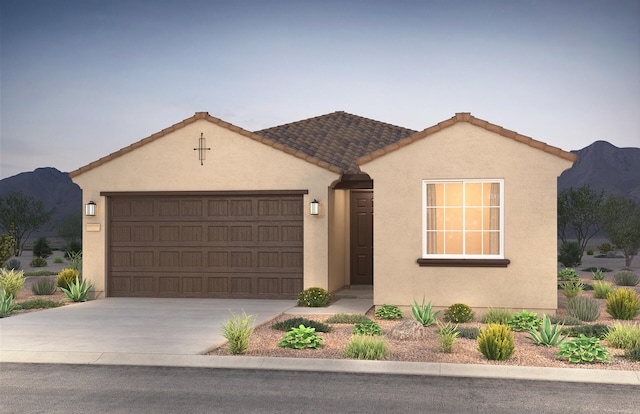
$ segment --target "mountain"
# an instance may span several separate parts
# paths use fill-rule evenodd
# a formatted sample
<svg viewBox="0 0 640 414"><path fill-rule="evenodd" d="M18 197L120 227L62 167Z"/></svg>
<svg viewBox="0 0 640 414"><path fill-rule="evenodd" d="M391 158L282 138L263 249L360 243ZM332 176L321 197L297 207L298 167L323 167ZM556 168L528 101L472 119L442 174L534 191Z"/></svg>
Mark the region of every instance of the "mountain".
<svg viewBox="0 0 640 414"><path fill-rule="evenodd" d="M640 148L619 148L605 141L598 141L580 150L571 152L577 154L578 159L569 170L564 171L558 179L558 192L564 189L572 187L576 188L586 184L598 192L604 190L606 195L623 196L640 204Z"/></svg>
<svg viewBox="0 0 640 414"><path fill-rule="evenodd" d="M52 220L49 225L50 229L45 229L32 233L31 237L56 237L58 227L69 214L82 214L82 192L79 186L71 181L67 174L53 168L46 168L39 168L31 172L25 172L0 180L0 196L4 196L13 191L20 191L25 195L41 201L46 210L54 209Z"/></svg>

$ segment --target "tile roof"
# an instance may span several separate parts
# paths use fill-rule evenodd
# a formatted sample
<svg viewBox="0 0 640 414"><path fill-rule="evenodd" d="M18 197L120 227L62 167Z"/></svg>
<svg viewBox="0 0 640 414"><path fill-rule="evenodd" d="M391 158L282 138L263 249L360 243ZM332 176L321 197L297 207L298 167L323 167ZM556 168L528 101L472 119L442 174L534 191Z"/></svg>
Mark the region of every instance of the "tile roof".
<svg viewBox="0 0 640 414"><path fill-rule="evenodd" d="M294 148L311 157L319 159L346 173L356 173L360 171L356 163L357 159L393 144L416 133L417 131L354 115L340 111L258 131L254 133L288 147Z"/></svg>

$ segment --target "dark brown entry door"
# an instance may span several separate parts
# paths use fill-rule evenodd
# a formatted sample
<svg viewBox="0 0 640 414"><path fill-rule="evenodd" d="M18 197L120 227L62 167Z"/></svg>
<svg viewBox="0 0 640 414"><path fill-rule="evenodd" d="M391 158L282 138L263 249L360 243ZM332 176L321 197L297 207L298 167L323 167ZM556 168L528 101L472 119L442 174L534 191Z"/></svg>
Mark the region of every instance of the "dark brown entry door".
<svg viewBox="0 0 640 414"><path fill-rule="evenodd" d="M350 283L353 285L369 285L373 284L373 192L370 190L352 190L350 203L351 207L350 231L351 235L351 268Z"/></svg>

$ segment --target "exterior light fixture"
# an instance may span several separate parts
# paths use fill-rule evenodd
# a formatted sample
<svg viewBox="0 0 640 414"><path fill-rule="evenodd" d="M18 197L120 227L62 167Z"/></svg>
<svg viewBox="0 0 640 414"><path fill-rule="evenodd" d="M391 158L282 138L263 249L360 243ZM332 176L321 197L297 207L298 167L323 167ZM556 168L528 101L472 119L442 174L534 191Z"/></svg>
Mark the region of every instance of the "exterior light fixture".
<svg viewBox="0 0 640 414"><path fill-rule="evenodd" d="M199 138L198 147L193 149L195 150L193 151L198 151L198 155L201 165L203 165L203 162L206 158L206 152L207 150L211 150L211 148L206 147L206 141L203 135L203 133L201 133L201 137Z"/></svg>
<svg viewBox="0 0 640 414"><path fill-rule="evenodd" d="M85 205L85 215L88 216L95 216L97 207L96 203L92 201L91 201Z"/></svg>
<svg viewBox="0 0 640 414"><path fill-rule="evenodd" d="M314 200L310 202L310 215L319 215L319 203L315 198Z"/></svg>

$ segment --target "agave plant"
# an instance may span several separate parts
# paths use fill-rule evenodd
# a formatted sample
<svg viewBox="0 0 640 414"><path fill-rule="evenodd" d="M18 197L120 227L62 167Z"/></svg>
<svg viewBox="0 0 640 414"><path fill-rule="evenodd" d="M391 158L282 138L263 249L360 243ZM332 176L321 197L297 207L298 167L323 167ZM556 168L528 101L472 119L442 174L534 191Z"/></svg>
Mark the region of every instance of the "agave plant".
<svg viewBox="0 0 640 414"><path fill-rule="evenodd" d="M8 316L12 313L15 307L15 304L13 304L13 295L7 295L4 289L0 289L0 318Z"/></svg>
<svg viewBox="0 0 640 414"><path fill-rule="evenodd" d="M532 340L537 345L544 345L548 347L552 347L564 341L567 337L567 335L562 336L564 324L559 323L554 325L552 325L549 317L545 314L541 325L536 329L531 328L528 330L529 334L528 338Z"/></svg>
<svg viewBox="0 0 640 414"><path fill-rule="evenodd" d="M432 305L431 300L426 306L424 302L425 300L423 296L422 305L419 305L415 299L413 304L411 304L411 308L414 319L419 322L424 326L430 326L436 322L436 318L440 311L432 312Z"/></svg>
<svg viewBox="0 0 640 414"><path fill-rule="evenodd" d="M81 283L76 275L76 281L69 284L68 289L62 287L60 288L66 295L69 299L75 302L86 302L88 299L88 292L94 287L90 283L88 286L86 280L84 280Z"/></svg>

